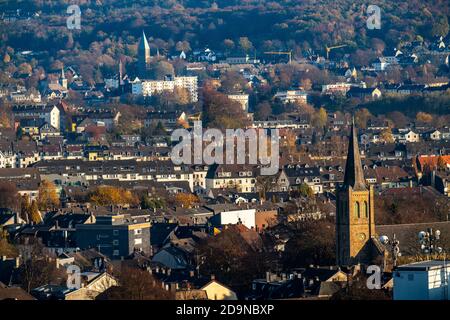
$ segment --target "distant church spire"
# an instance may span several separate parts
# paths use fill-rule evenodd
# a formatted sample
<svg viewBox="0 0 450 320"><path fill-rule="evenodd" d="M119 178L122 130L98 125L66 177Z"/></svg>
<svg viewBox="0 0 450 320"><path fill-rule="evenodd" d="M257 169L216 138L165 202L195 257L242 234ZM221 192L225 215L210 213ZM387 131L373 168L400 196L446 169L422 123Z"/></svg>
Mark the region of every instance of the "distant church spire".
<svg viewBox="0 0 450 320"><path fill-rule="evenodd" d="M123 84L123 64L121 59L119 59L119 85L122 86Z"/></svg>
<svg viewBox="0 0 450 320"><path fill-rule="evenodd" d="M352 121L351 132L349 139L349 143L345 171L344 182L344 186L351 186L353 190L358 191L362 191L367 190L364 177L358 143L358 139L357 132L353 117Z"/></svg>
<svg viewBox="0 0 450 320"><path fill-rule="evenodd" d="M64 67L62 67L61 70L61 75L59 81L60 85L65 89L69 88L68 87L68 82L65 76Z"/></svg>
<svg viewBox="0 0 450 320"><path fill-rule="evenodd" d="M138 58L139 72L140 76L145 78L147 71L149 65L151 61L151 56L150 47L149 45L144 31L143 30L142 36L138 45Z"/></svg>

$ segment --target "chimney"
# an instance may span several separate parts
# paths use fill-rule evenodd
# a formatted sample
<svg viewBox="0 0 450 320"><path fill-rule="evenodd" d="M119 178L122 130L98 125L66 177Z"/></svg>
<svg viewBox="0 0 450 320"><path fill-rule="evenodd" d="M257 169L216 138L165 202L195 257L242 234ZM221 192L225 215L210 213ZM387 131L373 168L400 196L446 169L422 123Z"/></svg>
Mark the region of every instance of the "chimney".
<svg viewBox="0 0 450 320"><path fill-rule="evenodd" d="M269 282L271 281L271 274L268 270L268 272L266 272L266 281Z"/></svg>
<svg viewBox="0 0 450 320"><path fill-rule="evenodd" d="M211 280L215 280L215 275L213 274L211 274L210 278L211 276Z"/></svg>
<svg viewBox="0 0 450 320"><path fill-rule="evenodd" d="M167 271L167 275L170 276L171 272L171 268L168 268Z"/></svg>
<svg viewBox="0 0 450 320"><path fill-rule="evenodd" d="M192 270L189 272L189 276L192 278L195 277L195 273L194 270Z"/></svg>

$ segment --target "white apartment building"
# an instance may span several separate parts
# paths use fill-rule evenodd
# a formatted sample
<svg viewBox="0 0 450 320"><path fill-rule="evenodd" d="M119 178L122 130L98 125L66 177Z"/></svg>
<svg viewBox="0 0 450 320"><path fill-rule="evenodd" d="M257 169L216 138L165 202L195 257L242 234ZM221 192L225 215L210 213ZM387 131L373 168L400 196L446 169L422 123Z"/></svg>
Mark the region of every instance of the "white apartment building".
<svg viewBox="0 0 450 320"><path fill-rule="evenodd" d="M60 131L60 110L56 106L48 105L41 106L39 105L35 105L33 106L17 106L13 108L13 112L16 120L22 118L35 118L42 119L49 124Z"/></svg>
<svg viewBox="0 0 450 320"><path fill-rule="evenodd" d="M306 92L299 90L290 90L286 91L278 92L274 97L280 99L281 102L286 103L294 103L298 102L299 103L306 104L308 96Z"/></svg>
<svg viewBox="0 0 450 320"><path fill-rule="evenodd" d="M190 95L190 102L198 102L198 77L194 76L195 77L174 77L173 79L161 80L141 80L137 77L132 83L132 94L137 95L141 95L147 97L166 91L173 92L177 88L182 88L187 89Z"/></svg>
<svg viewBox="0 0 450 320"><path fill-rule="evenodd" d="M238 102L241 106L243 110L243 111L248 112L249 106L249 95L245 94L232 94L228 95L228 97L230 100Z"/></svg>

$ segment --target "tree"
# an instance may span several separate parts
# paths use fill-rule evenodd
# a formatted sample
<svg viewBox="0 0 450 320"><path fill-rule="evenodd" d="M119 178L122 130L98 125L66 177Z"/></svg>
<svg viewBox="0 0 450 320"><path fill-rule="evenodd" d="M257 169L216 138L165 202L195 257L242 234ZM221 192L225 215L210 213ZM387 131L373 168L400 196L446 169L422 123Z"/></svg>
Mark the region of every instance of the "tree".
<svg viewBox="0 0 450 320"><path fill-rule="evenodd" d="M135 205L139 202L138 198L134 195L128 190L111 186L99 186L90 196L90 201L97 205L102 206L128 206Z"/></svg>
<svg viewBox="0 0 450 320"><path fill-rule="evenodd" d="M9 54L7 53L5 53L3 60L4 63L6 64L10 62L11 60L11 58Z"/></svg>
<svg viewBox="0 0 450 320"><path fill-rule="evenodd" d="M166 61L157 61L150 66L149 73L150 77L153 79L159 80L163 80L165 76L169 75L172 76L174 75L174 69L173 65Z"/></svg>
<svg viewBox="0 0 450 320"><path fill-rule="evenodd" d="M43 211L47 210L52 209L59 206L60 205L59 196L56 190L56 185L52 182L47 180L43 180L40 185L38 191L39 193L37 202L39 210L43 210Z"/></svg>
<svg viewBox="0 0 450 320"><path fill-rule="evenodd" d="M4 181L0 181L0 208L8 208L14 210L18 210L19 208L19 203L18 192L15 184L10 182Z"/></svg>
<svg viewBox="0 0 450 320"><path fill-rule="evenodd" d="M9 238L8 232L1 227L0 228L0 256L4 256L13 258L17 256L18 252L16 248L10 243L8 238Z"/></svg>
<svg viewBox="0 0 450 320"><path fill-rule="evenodd" d="M392 130L389 128L385 128L387 129L383 129L380 133L380 139L382 142L389 143L394 143L395 141L395 140L392 134Z"/></svg>
<svg viewBox="0 0 450 320"><path fill-rule="evenodd" d="M239 40L239 44L242 50L247 53L249 51L253 48L253 45L248 38L249 37L241 37Z"/></svg>
<svg viewBox="0 0 450 320"><path fill-rule="evenodd" d="M226 39L223 41L223 45L226 51L228 51L228 52L234 49L235 45L236 44L232 41L234 40L228 39Z"/></svg>
<svg viewBox="0 0 450 320"><path fill-rule="evenodd" d="M30 64L26 63L23 63L19 65L18 72L21 74L31 74L32 72L32 66Z"/></svg>
<svg viewBox="0 0 450 320"><path fill-rule="evenodd" d="M304 90L308 91L312 89L312 81L308 78L302 78L300 82L303 89Z"/></svg>
<svg viewBox="0 0 450 320"><path fill-rule="evenodd" d="M367 127L367 123L368 121L372 116L368 109L367 108L363 108L358 110L357 110L355 114L355 122L356 126L360 129L364 129Z"/></svg>
<svg viewBox="0 0 450 320"><path fill-rule="evenodd" d="M285 251L283 257L285 267L294 267L309 266L310 264L319 265L335 265L335 226L334 222L326 220L308 220L296 223L292 223L288 225L293 235L286 245Z"/></svg>
<svg viewBox="0 0 450 320"><path fill-rule="evenodd" d="M440 155L437 160L437 169L441 171L445 171L447 166L446 162L442 156Z"/></svg>
<svg viewBox="0 0 450 320"><path fill-rule="evenodd" d="M421 122L430 123L433 121L433 116L430 114L423 112L418 112L416 116L416 120Z"/></svg>
<svg viewBox="0 0 450 320"><path fill-rule="evenodd" d="M118 277L119 286L111 287L103 293L96 297L96 300L173 300L174 298L173 293L164 289L163 288L161 282L157 280L147 271L142 270L135 267L130 267L126 266L121 268L121 271Z"/></svg>
<svg viewBox="0 0 450 320"><path fill-rule="evenodd" d="M328 117L325 108L321 107L318 111L313 114L312 122L313 122L314 127L322 129L323 128L324 128L327 122Z"/></svg>
<svg viewBox="0 0 450 320"><path fill-rule="evenodd" d="M298 188L299 194L304 197L312 197L314 196L314 192L308 184L304 183L302 183Z"/></svg>
<svg viewBox="0 0 450 320"><path fill-rule="evenodd" d="M432 36L437 37L446 37L449 32L449 25L447 16L443 15L442 14L432 25L431 32Z"/></svg>
<svg viewBox="0 0 450 320"><path fill-rule="evenodd" d="M42 216L39 210L39 208L37 203L34 199L31 203L28 217L29 217L28 221L32 221L33 223L38 224L42 222Z"/></svg>
<svg viewBox="0 0 450 320"><path fill-rule="evenodd" d="M187 208L191 208L193 205L194 204L199 202L199 199L196 195L188 193L177 193L175 197L175 201L177 205L183 207Z"/></svg>
<svg viewBox="0 0 450 320"><path fill-rule="evenodd" d="M203 94L204 98L203 119L205 125L211 128L230 129L245 128L248 122L248 119L239 102L230 100L227 96L212 89L206 89Z"/></svg>
<svg viewBox="0 0 450 320"><path fill-rule="evenodd" d="M144 195L141 200L141 207L144 209L152 209L154 210L167 207L164 199L158 197L158 198L149 197L148 195Z"/></svg>
<svg viewBox="0 0 450 320"><path fill-rule="evenodd" d="M261 199L267 200L267 193L273 190L276 185L276 179L272 176L258 176L256 180L256 188L260 195Z"/></svg>
<svg viewBox="0 0 450 320"><path fill-rule="evenodd" d="M269 257L257 244L261 239L256 231L248 229L241 225L229 225L224 230L214 237L210 237L199 243L198 250L198 255L204 257L204 262L200 268L201 275L209 275L214 274L220 281L234 289L238 294L242 291L247 291L250 287L253 280L259 276L263 276L271 264ZM244 240L241 232L248 233ZM253 239L253 242L245 239Z"/></svg>
<svg viewBox="0 0 450 320"><path fill-rule="evenodd" d="M48 284L60 285L65 283L66 276L63 270L64 269L58 270L54 261L44 253L44 246L36 240L27 246L22 246L19 251L21 257L23 257L23 261L19 268L19 280L22 288L28 292L37 287Z"/></svg>
<svg viewBox="0 0 450 320"><path fill-rule="evenodd" d="M190 94L188 90L186 88L176 87L174 90L173 95L175 100L177 104L182 105L186 105L186 104L190 103Z"/></svg>
<svg viewBox="0 0 450 320"><path fill-rule="evenodd" d="M397 111L394 111L387 114L387 118L389 118L393 123L396 128L401 128L405 126L409 123L409 119L401 112Z"/></svg>
<svg viewBox="0 0 450 320"><path fill-rule="evenodd" d="M258 121L259 120L265 121L272 113L272 109L270 103L266 101L264 101L256 106L256 110L255 117Z"/></svg>
<svg viewBox="0 0 450 320"><path fill-rule="evenodd" d="M29 197L27 193L20 198L20 217L25 221L28 223L31 219L30 220L31 214L31 202Z"/></svg>

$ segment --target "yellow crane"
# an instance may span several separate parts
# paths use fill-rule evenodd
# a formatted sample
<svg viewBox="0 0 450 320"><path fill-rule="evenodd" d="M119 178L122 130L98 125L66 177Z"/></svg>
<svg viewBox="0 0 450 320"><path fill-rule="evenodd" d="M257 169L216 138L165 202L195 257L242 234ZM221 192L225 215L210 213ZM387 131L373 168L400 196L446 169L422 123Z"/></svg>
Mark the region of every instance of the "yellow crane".
<svg viewBox="0 0 450 320"><path fill-rule="evenodd" d="M292 51L287 52L275 51L271 51L267 52L264 52L264 54L269 55L287 55L289 58L289 64L293 63L292 62Z"/></svg>
<svg viewBox="0 0 450 320"><path fill-rule="evenodd" d="M345 45L339 45L328 47L327 45L325 48L326 52L327 60L329 60L329 55L332 50L341 48L346 47L348 46L344 44Z"/></svg>

